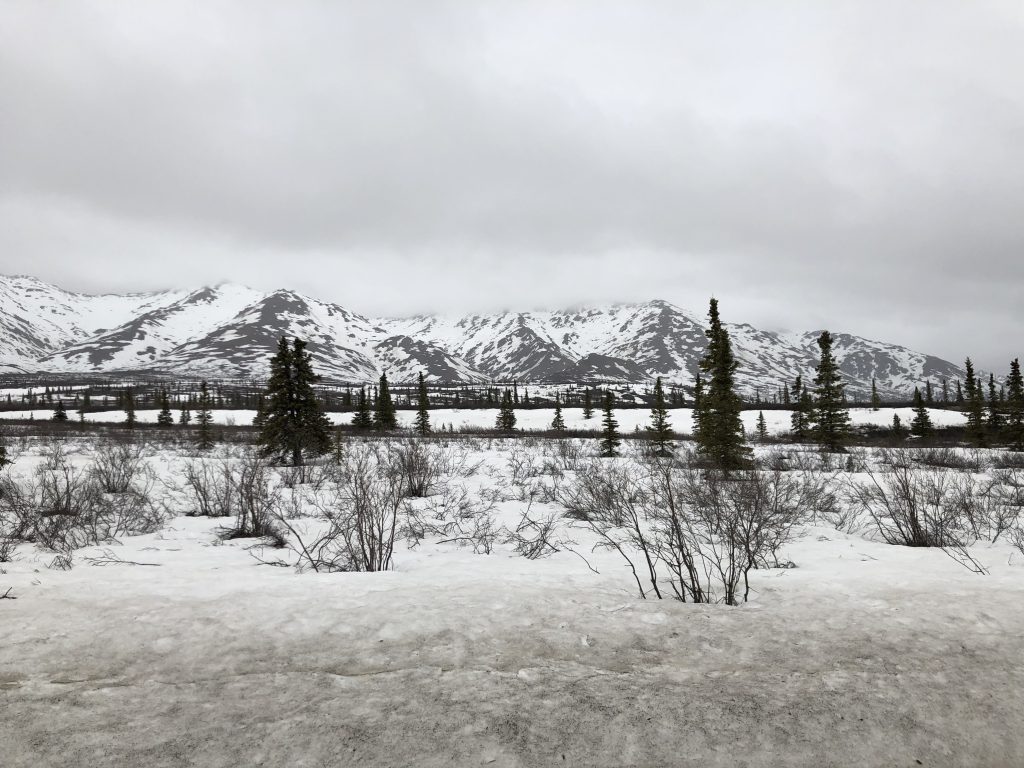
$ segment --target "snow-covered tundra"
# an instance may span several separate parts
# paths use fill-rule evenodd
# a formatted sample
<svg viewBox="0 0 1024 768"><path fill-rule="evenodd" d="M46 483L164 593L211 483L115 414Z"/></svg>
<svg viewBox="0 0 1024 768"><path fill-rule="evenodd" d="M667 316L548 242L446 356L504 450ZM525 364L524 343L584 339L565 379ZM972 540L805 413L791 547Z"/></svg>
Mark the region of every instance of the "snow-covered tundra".
<svg viewBox="0 0 1024 768"><path fill-rule="evenodd" d="M241 445L203 455L183 446L98 444L87 440L14 445L0 489L0 629L0 763L6 768L61 766L801 765L1024 765L1024 554L1020 552L1024 472L998 452L912 450L827 456L799 447L758 448L759 470L723 478L704 470L678 445L675 459L648 457L635 441L621 458L598 459L593 441L353 439L306 471L269 467Z"/></svg>

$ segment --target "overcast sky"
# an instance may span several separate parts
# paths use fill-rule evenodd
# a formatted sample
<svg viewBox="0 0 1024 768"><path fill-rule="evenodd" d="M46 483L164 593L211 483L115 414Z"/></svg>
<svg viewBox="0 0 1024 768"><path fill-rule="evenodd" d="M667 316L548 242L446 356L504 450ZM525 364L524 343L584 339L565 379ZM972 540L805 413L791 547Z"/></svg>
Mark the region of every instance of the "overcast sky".
<svg viewBox="0 0 1024 768"><path fill-rule="evenodd" d="M146 290L233 280L266 289L290 287L365 314L536 308L660 298L703 312L709 295L718 295L725 319L773 329L850 331L958 360L967 354L998 370L1024 351L1024 3L1008 2L617 2L326 1L72 2L9 0L0 4L0 273L29 273L77 291Z"/></svg>

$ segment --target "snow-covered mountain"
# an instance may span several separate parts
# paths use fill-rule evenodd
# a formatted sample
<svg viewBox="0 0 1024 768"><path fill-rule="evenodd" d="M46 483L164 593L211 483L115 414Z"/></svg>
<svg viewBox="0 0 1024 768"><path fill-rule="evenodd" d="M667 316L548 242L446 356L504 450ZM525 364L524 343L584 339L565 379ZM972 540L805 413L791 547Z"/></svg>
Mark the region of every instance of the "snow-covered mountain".
<svg viewBox="0 0 1024 768"><path fill-rule="evenodd" d="M431 381L453 383L518 380L523 382L648 381L655 375L689 386L705 348L703 317L662 301L561 311L455 316L420 316L406 319L370 318L284 289L265 294L236 284L144 294L90 296L68 292L30 277L0 277L0 371L80 373L143 371L223 377L263 377L269 357L281 334L307 339L317 369L327 380L355 382L372 380L385 370L393 381L410 381L422 370ZM836 353L853 394L867 393L873 375L882 394L904 396L923 380L962 379L963 369L952 363L895 345L837 333ZM767 394L799 374L809 375L817 361L816 332L782 335L735 323L728 326L740 364L738 382L747 393L759 388Z"/></svg>

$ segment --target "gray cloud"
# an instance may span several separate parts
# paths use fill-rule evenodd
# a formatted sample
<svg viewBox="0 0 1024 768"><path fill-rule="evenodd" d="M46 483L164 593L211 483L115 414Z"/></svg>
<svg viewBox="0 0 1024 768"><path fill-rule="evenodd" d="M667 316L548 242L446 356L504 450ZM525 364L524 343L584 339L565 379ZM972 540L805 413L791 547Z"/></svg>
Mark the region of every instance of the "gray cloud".
<svg viewBox="0 0 1024 768"><path fill-rule="evenodd" d="M228 279L263 287L287 285L368 313L548 306L661 297L700 310L714 292L729 318L769 327L830 327L894 341L958 360L968 353L998 370L1023 349L1024 223L1024 16L1018 3L764 3L460 2L5 3L0 18L0 269L35 274L76 290L145 289Z"/></svg>

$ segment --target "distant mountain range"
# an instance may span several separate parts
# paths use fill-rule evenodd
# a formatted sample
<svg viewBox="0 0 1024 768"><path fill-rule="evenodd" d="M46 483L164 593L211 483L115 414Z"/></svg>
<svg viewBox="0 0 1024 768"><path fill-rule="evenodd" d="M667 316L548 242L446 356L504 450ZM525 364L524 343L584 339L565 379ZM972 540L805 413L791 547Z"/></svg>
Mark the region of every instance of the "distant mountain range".
<svg viewBox="0 0 1024 768"><path fill-rule="evenodd" d="M706 344L703 316L662 301L602 306L576 310L453 316L418 316L404 319L372 318L284 289L267 293L234 284L142 294L92 296L69 292L31 277L0 277L0 371L74 373L155 372L223 378L265 376L269 357L281 334L307 339L317 371L329 381L358 383L375 379L385 370L392 381L412 381L422 370L433 383L476 383L514 380L536 383L603 381L640 383L659 375L689 387ZM921 381L964 378L964 371L953 363L899 346L834 332L836 354L852 394L867 394L873 375L883 396L905 397ZM738 384L746 393L771 392L800 373L809 377L817 362L817 332L786 334L763 331L746 324L729 324L739 366Z"/></svg>

